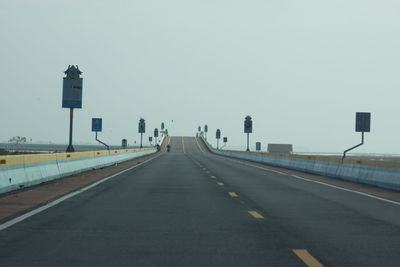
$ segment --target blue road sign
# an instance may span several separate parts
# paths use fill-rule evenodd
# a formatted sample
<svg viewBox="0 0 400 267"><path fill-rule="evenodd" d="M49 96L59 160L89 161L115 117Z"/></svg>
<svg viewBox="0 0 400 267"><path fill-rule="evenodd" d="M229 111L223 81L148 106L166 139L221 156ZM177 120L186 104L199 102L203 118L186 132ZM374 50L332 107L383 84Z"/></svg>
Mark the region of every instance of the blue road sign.
<svg viewBox="0 0 400 267"><path fill-rule="evenodd" d="M101 132L102 130L102 118L92 118L92 132Z"/></svg>
<svg viewBox="0 0 400 267"><path fill-rule="evenodd" d="M78 78L72 79L64 78L63 81L63 88L62 103L62 107L65 108L82 108L82 78Z"/></svg>

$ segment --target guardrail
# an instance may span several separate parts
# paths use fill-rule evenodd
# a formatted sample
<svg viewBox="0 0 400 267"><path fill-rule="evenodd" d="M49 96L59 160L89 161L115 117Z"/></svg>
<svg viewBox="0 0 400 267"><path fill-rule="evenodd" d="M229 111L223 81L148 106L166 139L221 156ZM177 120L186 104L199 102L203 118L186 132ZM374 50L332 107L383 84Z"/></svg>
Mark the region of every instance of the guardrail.
<svg viewBox="0 0 400 267"><path fill-rule="evenodd" d="M93 169L101 168L157 152L155 148L144 148L142 149L133 149L105 150L82 152L66 153L40 154L15 155L7 156L0 156L0 193L3 193L30 186ZM164 137L159 141L162 144Z"/></svg>
<svg viewBox="0 0 400 267"><path fill-rule="evenodd" d="M400 191L400 166L392 163L381 163L375 162L374 165L368 165L359 160L353 160L345 163L337 162L337 159L332 157L293 155L269 155L266 153L253 153L234 151L230 151L218 150L212 147L207 141L202 138L202 140L209 150L213 153L229 157L267 164L268 165L290 169L319 175L372 185L393 190ZM382 164L382 166L377 166L378 164Z"/></svg>

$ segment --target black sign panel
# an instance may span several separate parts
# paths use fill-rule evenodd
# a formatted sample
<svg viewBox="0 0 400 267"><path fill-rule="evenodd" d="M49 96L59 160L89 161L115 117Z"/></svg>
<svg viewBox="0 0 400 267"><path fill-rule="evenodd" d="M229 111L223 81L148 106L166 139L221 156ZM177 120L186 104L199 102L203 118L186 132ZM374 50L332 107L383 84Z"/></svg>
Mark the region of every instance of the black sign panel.
<svg viewBox="0 0 400 267"><path fill-rule="evenodd" d="M252 133L252 120L250 116L248 116L245 118L244 125L244 133Z"/></svg>
<svg viewBox="0 0 400 267"><path fill-rule="evenodd" d="M217 128L216 135L216 139L220 139L221 137L221 131L218 129Z"/></svg>
<svg viewBox="0 0 400 267"><path fill-rule="evenodd" d="M145 121L144 119L140 119L139 124L138 130L140 130L137 132L141 133L145 133Z"/></svg>
<svg viewBox="0 0 400 267"><path fill-rule="evenodd" d="M261 142L256 142L256 151L260 151L261 149Z"/></svg>
<svg viewBox="0 0 400 267"><path fill-rule="evenodd" d="M154 133L154 137L157 138L159 133L157 128L155 128Z"/></svg>
<svg viewBox="0 0 400 267"><path fill-rule="evenodd" d="M371 113L367 112L357 112L356 115L356 132L370 132L370 127Z"/></svg>
<svg viewBox="0 0 400 267"><path fill-rule="evenodd" d="M224 143L227 143L228 142L228 138L226 137L224 137L223 140Z"/></svg>

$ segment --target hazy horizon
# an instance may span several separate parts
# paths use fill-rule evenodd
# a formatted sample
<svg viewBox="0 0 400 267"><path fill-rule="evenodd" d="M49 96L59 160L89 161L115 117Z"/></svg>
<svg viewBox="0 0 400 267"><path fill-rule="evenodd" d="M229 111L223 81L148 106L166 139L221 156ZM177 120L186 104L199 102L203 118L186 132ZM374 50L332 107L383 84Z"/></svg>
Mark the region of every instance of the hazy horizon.
<svg viewBox="0 0 400 267"><path fill-rule="evenodd" d="M139 140L138 121L143 117L146 121L145 141L163 121L172 136L195 136L198 126L209 125L209 140L214 144L215 131L218 127L229 140L228 147L243 147L246 143L246 136L243 132L243 122L246 115L252 116L254 133L250 137L252 148L257 141L261 141L264 151L268 143L291 143L296 151L311 152L340 152L360 142L361 134L355 132L355 112L371 112L371 132L365 134L365 145L352 152L361 153L387 153L400 154L399 131L400 45L398 30L400 26L400 1L338 1L324 2L313 0L299 1L199 1L100 1L0 0L0 30L2 34L0 70L1 115L0 142L6 142L13 136L24 136L36 142L68 143L69 110L61 108L62 80L68 65L78 65L83 74L83 108L74 110L74 143L96 143L91 128L91 117L103 117L103 131L98 137L110 144L119 144L124 137L131 143Z"/></svg>

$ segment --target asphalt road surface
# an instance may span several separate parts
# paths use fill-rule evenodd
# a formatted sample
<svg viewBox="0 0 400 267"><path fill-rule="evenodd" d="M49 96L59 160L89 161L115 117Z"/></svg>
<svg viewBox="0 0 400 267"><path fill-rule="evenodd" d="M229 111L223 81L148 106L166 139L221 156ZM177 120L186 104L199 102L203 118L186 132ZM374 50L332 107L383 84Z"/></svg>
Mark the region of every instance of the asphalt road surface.
<svg viewBox="0 0 400 267"><path fill-rule="evenodd" d="M70 198L39 213L0 231L0 266L400 266L400 205L328 186L303 180L292 176L262 169L210 154L197 139L189 137L172 137L171 142L171 151Z"/></svg>

